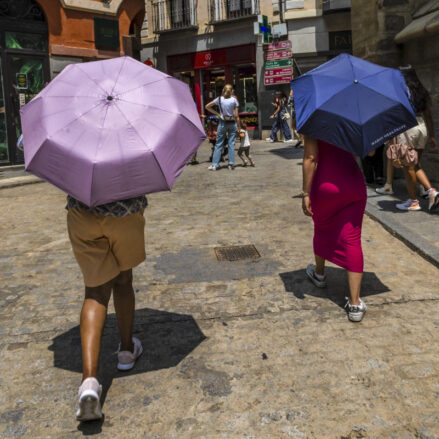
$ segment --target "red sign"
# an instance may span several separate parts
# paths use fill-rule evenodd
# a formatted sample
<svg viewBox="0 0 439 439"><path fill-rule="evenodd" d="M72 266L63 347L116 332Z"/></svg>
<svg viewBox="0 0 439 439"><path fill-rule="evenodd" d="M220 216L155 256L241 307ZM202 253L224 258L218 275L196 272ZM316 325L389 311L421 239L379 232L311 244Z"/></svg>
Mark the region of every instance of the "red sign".
<svg viewBox="0 0 439 439"><path fill-rule="evenodd" d="M268 51L274 51L279 50L290 49L292 48L292 44L291 41L287 40L285 41L283 41L275 43L271 43L267 45L264 46L264 49Z"/></svg>
<svg viewBox="0 0 439 439"><path fill-rule="evenodd" d="M270 85L281 84L290 83L292 79L292 76L290 75L286 75L282 76L278 76L266 77L264 80L264 84L266 85Z"/></svg>
<svg viewBox="0 0 439 439"><path fill-rule="evenodd" d="M292 51L290 50L283 50L281 51L277 51L267 52L266 55L266 59L267 61L271 60L280 59L284 59L291 58L292 56Z"/></svg>
<svg viewBox="0 0 439 439"><path fill-rule="evenodd" d="M154 63L152 62L150 58L148 58L145 62L144 60L144 64L150 67L154 67Z"/></svg>
<svg viewBox="0 0 439 439"><path fill-rule="evenodd" d="M293 68L291 67L283 67L285 68L269 69L265 70L264 76L266 77L273 76L284 76L288 75L292 76L293 72Z"/></svg>
<svg viewBox="0 0 439 439"><path fill-rule="evenodd" d="M194 68L205 68L216 65L225 65L227 62L227 54L226 50L215 50L213 51L209 51L199 52L195 54Z"/></svg>

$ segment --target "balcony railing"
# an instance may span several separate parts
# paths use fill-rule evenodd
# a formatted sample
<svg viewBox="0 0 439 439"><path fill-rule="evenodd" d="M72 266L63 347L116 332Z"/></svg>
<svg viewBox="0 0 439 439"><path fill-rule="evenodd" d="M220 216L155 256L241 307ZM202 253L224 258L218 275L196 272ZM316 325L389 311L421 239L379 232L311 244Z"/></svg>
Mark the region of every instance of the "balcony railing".
<svg viewBox="0 0 439 439"><path fill-rule="evenodd" d="M192 29L196 29L197 27L196 0L157 0L153 5L153 19L154 33L158 34L177 30Z"/></svg>
<svg viewBox="0 0 439 439"><path fill-rule="evenodd" d="M209 0L209 22L211 23L226 22L224 21L243 19L253 17L260 13L259 6L260 0Z"/></svg>
<svg viewBox="0 0 439 439"><path fill-rule="evenodd" d="M324 14L328 14L337 12L346 11L351 9L351 0L323 0L322 2L323 12Z"/></svg>

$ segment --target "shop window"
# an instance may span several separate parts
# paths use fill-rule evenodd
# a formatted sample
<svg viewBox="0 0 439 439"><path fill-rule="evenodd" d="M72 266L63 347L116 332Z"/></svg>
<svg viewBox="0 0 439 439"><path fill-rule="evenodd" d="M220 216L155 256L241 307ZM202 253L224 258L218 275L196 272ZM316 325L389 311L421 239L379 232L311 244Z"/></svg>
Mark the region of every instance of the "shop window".
<svg viewBox="0 0 439 439"><path fill-rule="evenodd" d="M6 48L11 49L26 49L42 51L47 51L47 38L45 35L39 34L5 31L5 42Z"/></svg>
<svg viewBox="0 0 439 439"><path fill-rule="evenodd" d="M257 93L256 70L254 65L244 65L242 66L237 66L233 72L233 81L236 93L239 103L239 113L257 113Z"/></svg>

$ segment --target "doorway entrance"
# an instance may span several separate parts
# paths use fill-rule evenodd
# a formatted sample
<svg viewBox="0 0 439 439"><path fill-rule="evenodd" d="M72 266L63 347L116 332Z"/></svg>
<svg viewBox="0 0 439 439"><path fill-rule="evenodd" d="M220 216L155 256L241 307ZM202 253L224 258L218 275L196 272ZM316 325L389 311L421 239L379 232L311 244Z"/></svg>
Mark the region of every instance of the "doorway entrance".
<svg viewBox="0 0 439 439"><path fill-rule="evenodd" d="M34 0L6 0L7 7L0 9L0 45L1 49L0 60L0 165L14 165L24 163L23 153L16 148L17 138L21 135L20 109L40 92L50 77L49 66L47 25L42 10Z"/></svg>

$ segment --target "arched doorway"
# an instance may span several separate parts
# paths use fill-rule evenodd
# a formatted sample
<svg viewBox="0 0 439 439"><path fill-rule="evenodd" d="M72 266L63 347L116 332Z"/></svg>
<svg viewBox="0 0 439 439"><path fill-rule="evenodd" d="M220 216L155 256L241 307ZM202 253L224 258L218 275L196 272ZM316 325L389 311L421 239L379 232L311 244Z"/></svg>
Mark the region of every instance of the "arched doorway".
<svg viewBox="0 0 439 439"><path fill-rule="evenodd" d="M0 66L0 165L13 165L23 163L23 155L16 147L17 139L21 133L19 110L41 90L49 79L48 32L47 24L43 11L35 0L0 0L0 45L1 49Z"/></svg>

